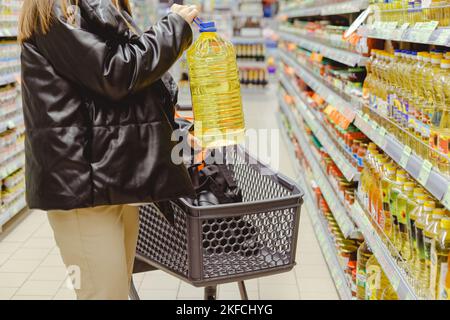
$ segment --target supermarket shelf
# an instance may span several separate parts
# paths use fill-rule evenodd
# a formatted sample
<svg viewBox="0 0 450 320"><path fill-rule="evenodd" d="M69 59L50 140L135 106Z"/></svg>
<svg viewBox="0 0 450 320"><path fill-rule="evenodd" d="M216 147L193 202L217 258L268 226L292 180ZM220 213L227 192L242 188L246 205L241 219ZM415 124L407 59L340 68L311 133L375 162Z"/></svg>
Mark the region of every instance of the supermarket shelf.
<svg viewBox="0 0 450 320"><path fill-rule="evenodd" d="M344 1L337 3L331 3L327 5L323 5L311 7L291 6L286 7L281 10L280 14L284 15L290 18L298 17L317 16L336 15L341 14L345 14L358 12L368 7L368 0L353 0L351 1Z"/></svg>
<svg viewBox="0 0 450 320"><path fill-rule="evenodd" d="M251 17L259 18L263 18L263 14L261 9L261 12L248 12L236 11L231 15L238 17L248 17L253 18Z"/></svg>
<svg viewBox="0 0 450 320"><path fill-rule="evenodd" d="M17 29L13 28L9 29L0 29L0 37L9 37L7 38L13 37L17 37Z"/></svg>
<svg viewBox="0 0 450 320"><path fill-rule="evenodd" d="M298 76L300 76L304 82L322 97L329 103L338 109L340 113L346 117L350 122L354 120L356 114L352 104L326 84L318 77L312 73L303 66L294 58L283 50L279 50L279 56L283 61L294 69Z"/></svg>
<svg viewBox="0 0 450 320"><path fill-rule="evenodd" d="M264 61L247 61L238 59L237 62L238 66L240 67L257 68L267 68L267 63Z"/></svg>
<svg viewBox="0 0 450 320"><path fill-rule="evenodd" d="M420 43L424 44L445 46L450 47L450 28L438 28L431 32L431 31L426 32L414 28L396 27L396 24L386 23L379 23L378 25L366 26L361 26L358 30L358 34L364 37L406 42Z"/></svg>
<svg viewBox="0 0 450 320"><path fill-rule="evenodd" d="M27 206L24 192L22 195L18 197L14 204L4 211L0 212L0 232L3 225L13 218L13 217L19 213Z"/></svg>
<svg viewBox="0 0 450 320"><path fill-rule="evenodd" d="M372 225L365 211L361 206L359 202L356 200L351 209L351 214L353 219L369 245L394 289L395 289L400 299L405 300L416 300L420 298L416 293L413 287L408 282L406 273L401 269Z"/></svg>
<svg viewBox="0 0 450 320"><path fill-rule="evenodd" d="M321 123L308 108L307 103L305 103L298 90L284 75L280 75L279 79L289 94L295 98L297 108L317 138L331 157L348 181L358 181L360 175L357 169L351 165L351 164L342 154L337 148L334 142L330 137L327 131L323 128Z"/></svg>
<svg viewBox="0 0 450 320"><path fill-rule="evenodd" d="M402 167L416 180L422 185L434 196L439 200L450 210L450 179L435 168L429 166L429 162L416 155L411 149L400 142L394 135L387 133L385 129L379 126L375 121L371 120L366 116L359 112L356 116L354 124L362 131L387 154L398 164Z"/></svg>
<svg viewBox="0 0 450 320"><path fill-rule="evenodd" d="M17 161L17 159L13 159L1 165L0 170L0 180L2 180L4 179L20 168L22 168L24 165L24 159L23 157L22 161Z"/></svg>
<svg viewBox="0 0 450 320"><path fill-rule="evenodd" d="M232 36L231 42L234 44L248 44L261 43L265 43L265 38L263 37L248 37L238 36L234 36L233 38Z"/></svg>
<svg viewBox="0 0 450 320"><path fill-rule="evenodd" d="M320 161L313 153L305 135L302 130L300 130L294 117L288 106L285 105L284 101L279 101L280 107L288 117L290 123L306 158L312 169L316 183L317 183L323 194L325 199L329 205L332 212L344 236L347 237L356 232L356 228L349 216L346 209L341 200L335 192L330 182L327 178L320 165Z"/></svg>
<svg viewBox="0 0 450 320"><path fill-rule="evenodd" d="M293 161L294 168L299 181L303 187L305 194L304 205L306 206L306 210L312 222L313 228L317 239L331 275L334 281L335 286L342 300L349 300L352 298L351 289L348 287L344 271L339 263L337 251L322 220L318 215L318 209L315 204L313 194L302 173L302 170L296 157L291 142L288 138L287 134L279 114L277 114L277 120L282 132L282 136L286 143L290 157Z"/></svg>
<svg viewBox="0 0 450 320"><path fill-rule="evenodd" d="M17 74L10 74L0 77L0 86L2 86L14 83L16 82L19 76L18 72Z"/></svg>
<svg viewBox="0 0 450 320"><path fill-rule="evenodd" d="M324 56L328 58L350 66L363 66L367 63L367 58L357 53L352 52L345 50L339 49L320 43L320 41L307 36L301 35L295 33L295 28L285 27L281 26L278 33L281 38L287 41L290 41L308 50L318 52Z"/></svg>

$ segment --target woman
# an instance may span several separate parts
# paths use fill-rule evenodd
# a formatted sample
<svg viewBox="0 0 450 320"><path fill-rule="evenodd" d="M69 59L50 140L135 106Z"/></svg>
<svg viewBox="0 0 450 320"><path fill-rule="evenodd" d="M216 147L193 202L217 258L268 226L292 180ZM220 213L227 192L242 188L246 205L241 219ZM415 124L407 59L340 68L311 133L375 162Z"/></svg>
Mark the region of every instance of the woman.
<svg viewBox="0 0 450 320"><path fill-rule="evenodd" d="M175 165L170 158L172 146L171 135L175 127L173 108L176 102L176 85L166 72L189 46L193 38L190 24L198 13L195 7L173 5L171 13L145 32L140 32L132 19L128 0L25 0L20 23L19 38L22 44L22 80L23 104L26 128L26 175L27 201L30 208L46 210L65 264L74 273L73 278L78 299L127 299L138 233L138 208L127 204L144 203L192 195L193 191L187 172L183 166Z"/></svg>

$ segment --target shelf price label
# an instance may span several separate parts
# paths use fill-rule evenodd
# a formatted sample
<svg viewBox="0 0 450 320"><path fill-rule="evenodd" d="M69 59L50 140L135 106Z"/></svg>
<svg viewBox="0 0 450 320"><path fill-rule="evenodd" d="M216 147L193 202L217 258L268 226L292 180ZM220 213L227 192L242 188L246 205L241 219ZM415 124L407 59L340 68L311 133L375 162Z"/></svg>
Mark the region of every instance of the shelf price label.
<svg viewBox="0 0 450 320"><path fill-rule="evenodd" d="M418 178L418 180L422 185L426 185L426 181L427 182L430 175L432 169L432 165L429 161L425 160L420 171Z"/></svg>
<svg viewBox="0 0 450 320"><path fill-rule="evenodd" d="M403 150L403 152L399 162L400 166L405 167L408 161L412 151L410 147L409 146L405 146Z"/></svg>
<svg viewBox="0 0 450 320"><path fill-rule="evenodd" d="M450 208L450 184L449 184L446 192L443 197L442 202L445 207Z"/></svg>

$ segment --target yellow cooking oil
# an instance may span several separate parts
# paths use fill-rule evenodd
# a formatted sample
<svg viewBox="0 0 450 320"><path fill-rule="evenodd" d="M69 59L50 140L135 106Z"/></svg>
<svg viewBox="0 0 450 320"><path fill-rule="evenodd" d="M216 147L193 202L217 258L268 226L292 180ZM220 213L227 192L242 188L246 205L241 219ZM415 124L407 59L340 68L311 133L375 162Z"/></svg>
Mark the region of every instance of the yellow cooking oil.
<svg viewBox="0 0 450 320"><path fill-rule="evenodd" d="M237 63L235 49L231 42L223 39L217 34L214 22L207 22L200 25L200 35L187 52L192 102L194 114L194 125L195 135L200 141L203 148L212 148L241 143L245 136L245 127Z"/></svg>
<svg viewBox="0 0 450 320"><path fill-rule="evenodd" d="M425 253L424 236L424 232L427 221L431 220L432 213L436 206L436 202L432 200L429 200L424 203L423 208L418 214L416 220L415 227L417 246L417 255L416 264L414 268L414 274L415 278L419 280L419 284L423 289L423 278L425 271L425 263L426 258Z"/></svg>
<svg viewBox="0 0 450 320"><path fill-rule="evenodd" d="M365 300L365 294L367 278L366 269L366 265L368 260L373 254L370 248L365 241L362 242L357 251L357 264L356 285L357 287L356 296L358 300Z"/></svg>
<svg viewBox="0 0 450 320"><path fill-rule="evenodd" d="M439 168L444 174L450 174L449 158L450 152L449 153L450 137L450 113L450 60L441 60L441 72L435 82L435 88L441 92L438 95L440 99L433 115L432 127L432 131L434 139L433 143L437 145L438 156L436 160Z"/></svg>
<svg viewBox="0 0 450 320"><path fill-rule="evenodd" d="M428 145L430 140L430 124L431 120L434 110L435 105L434 96L434 91L435 81L440 71L440 61L442 57L442 53L432 53L431 56L431 63L427 69L423 82L425 91L424 90L425 98L424 103L422 107L422 141L423 143L421 155L425 158L429 158L429 154L430 154Z"/></svg>
<svg viewBox="0 0 450 320"><path fill-rule="evenodd" d="M446 300L450 299L446 290L446 278L449 277L448 272L449 264L448 266L448 261L450 253L450 217L447 216L441 219L439 229L434 238L432 243L431 254L430 286L430 297L433 299L442 300Z"/></svg>
<svg viewBox="0 0 450 320"><path fill-rule="evenodd" d="M398 196L397 203L398 218L399 228L399 233L401 240L401 246L399 250L404 260L407 261L411 258L412 252L410 232L408 227L410 218L410 213L412 209L416 204L413 198L414 192L415 183L411 181L406 181L403 185L403 192Z"/></svg>
<svg viewBox="0 0 450 320"><path fill-rule="evenodd" d="M416 220L423 208L424 203L428 200L428 196L424 193L426 192L421 188L419 187L414 189L414 195L416 206L411 210L410 215L409 225L408 227L411 238L411 243L412 253L408 262L408 269L412 275L413 274L418 255L418 248L416 236Z"/></svg>
<svg viewBox="0 0 450 320"><path fill-rule="evenodd" d="M384 272L381 266L376 259L375 255L373 255L367 260L366 267L367 278L366 281L366 289L365 300L381 300L382 295L384 288L390 283Z"/></svg>
<svg viewBox="0 0 450 320"><path fill-rule="evenodd" d="M390 238L392 242L395 246L398 251L400 251L402 246L402 240L400 236L399 224L398 215L398 204L397 200L403 189L403 185L406 181L407 178L406 173L403 169L398 169L396 175L396 179L394 184L391 188L389 194L389 199L392 227L390 234Z"/></svg>
<svg viewBox="0 0 450 320"><path fill-rule="evenodd" d="M416 97L416 103L418 122L418 126L416 134L417 141L417 145L416 152L420 155L424 155L422 154L427 151L423 148L422 136L425 135L424 132L425 130L423 122L424 114L424 110L426 102L426 85L425 85L427 73L431 72L431 56L429 52L424 52L422 56L422 63L419 70L416 81L417 85L418 93Z"/></svg>
<svg viewBox="0 0 450 320"><path fill-rule="evenodd" d="M439 228L441 219L445 216L445 210L441 208L434 208L431 215L429 215L425 225L423 234L424 250L425 261L423 270L420 278L421 282L421 286L427 291L430 287L430 281L431 259L431 250L432 242Z"/></svg>
<svg viewBox="0 0 450 320"><path fill-rule="evenodd" d="M392 222L390 204L389 200L390 198L390 191L395 182L396 173L397 169L395 164L391 163L384 164L384 173L381 179L382 205L382 216L380 220L380 226L386 235L390 238L392 230Z"/></svg>
<svg viewBox="0 0 450 320"><path fill-rule="evenodd" d="M449 71L446 67L446 63L441 63L447 60L440 60L439 68L435 67L433 68L434 74L433 73L434 79L432 89L433 96L432 100L434 104L433 109L433 114L430 123L429 156L435 166L438 166L439 160L439 131L442 114L442 111L446 108L445 103L444 93L446 83L440 80Z"/></svg>

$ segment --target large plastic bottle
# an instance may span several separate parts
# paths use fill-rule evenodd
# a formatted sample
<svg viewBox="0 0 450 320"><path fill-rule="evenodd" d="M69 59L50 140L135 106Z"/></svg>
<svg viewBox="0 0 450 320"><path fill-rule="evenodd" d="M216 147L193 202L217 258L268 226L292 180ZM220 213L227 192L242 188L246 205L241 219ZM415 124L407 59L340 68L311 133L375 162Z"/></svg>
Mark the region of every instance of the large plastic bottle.
<svg viewBox="0 0 450 320"><path fill-rule="evenodd" d="M356 283L357 289L356 296L358 300L365 300L365 295L367 278L366 271L366 266L368 259L372 256L372 252L368 246L365 241L359 246L357 253L357 268Z"/></svg>
<svg viewBox="0 0 450 320"><path fill-rule="evenodd" d="M203 148L212 148L240 143L244 141L245 126L240 89L240 84L235 49L231 42L223 39L217 34L214 22L200 23L200 36L189 49L187 55L189 70L191 93L194 115L195 136L199 139Z"/></svg>
<svg viewBox="0 0 450 320"><path fill-rule="evenodd" d="M430 293L432 298L440 300L446 300L447 298L445 290L445 285L448 269L448 258L450 251L450 217L445 217L440 222L440 228L435 236L432 244L431 253L430 289Z"/></svg>
<svg viewBox="0 0 450 320"><path fill-rule="evenodd" d="M415 269L415 278L419 279L420 284L422 284L423 277L425 273L425 261L426 257L425 256L424 237L423 237L427 219L431 216L433 209L435 209L436 205L435 201L429 201L424 202L423 209L419 213L416 220L415 227L417 246L417 257Z"/></svg>

